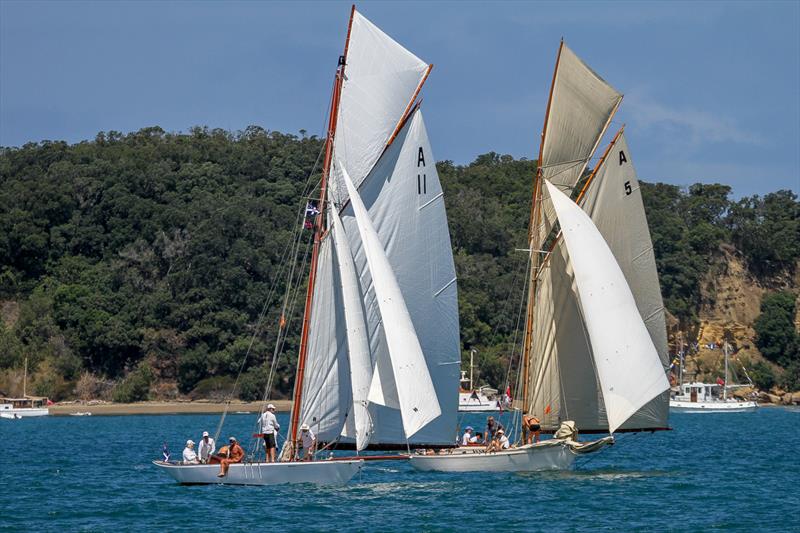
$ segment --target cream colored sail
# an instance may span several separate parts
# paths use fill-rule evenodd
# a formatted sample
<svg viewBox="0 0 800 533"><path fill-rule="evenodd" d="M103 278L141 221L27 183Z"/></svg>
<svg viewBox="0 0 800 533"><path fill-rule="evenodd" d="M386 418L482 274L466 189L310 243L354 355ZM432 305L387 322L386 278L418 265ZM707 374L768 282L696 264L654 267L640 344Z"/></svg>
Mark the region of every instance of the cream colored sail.
<svg viewBox="0 0 800 533"><path fill-rule="evenodd" d="M358 192L350 179L346 169L340 163L339 168L350 199L367 261L373 282L373 286L382 318L383 330L391 359L405 435L408 439L441 414L438 400L419 341L401 290L385 252L384 248Z"/></svg>
<svg viewBox="0 0 800 533"><path fill-rule="evenodd" d="M333 234L337 255L341 283L343 311L345 323L348 351L353 408L342 435L356 438L357 450L363 450L368 444L372 430L368 407L368 396L372 379L372 364L363 309L363 300L347 236L335 205L331 204L330 209L332 225L330 230Z"/></svg>
<svg viewBox="0 0 800 533"><path fill-rule="evenodd" d="M654 252L638 180L629 148L625 136L621 133L611 147L586 194L582 206L590 216L608 244L622 270L634 296L639 313L647 328L665 372L669 364L665 311L660 290ZM666 427L669 413L668 391L643 407L622 426L631 428Z"/></svg>
<svg viewBox="0 0 800 533"><path fill-rule="evenodd" d="M562 229L563 239L573 266L575 283L601 389L610 431L614 431L643 406L670 387L656 349L638 310L634 297L614 256L600 233L587 214L563 193L547 180L546 184Z"/></svg>
<svg viewBox="0 0 800 533"><path fill-rule="evenodd" d="M621 94L612 87L589 67L569 48L562 42L553 83L551 100L544 130L540 164L542 177L549 180L565 192L571 191L583 174L622 98ZM554 213L546 189L542 188L542 216L539 227L533 232L534 249L539 249L550 231L554 222Z"/></svg>

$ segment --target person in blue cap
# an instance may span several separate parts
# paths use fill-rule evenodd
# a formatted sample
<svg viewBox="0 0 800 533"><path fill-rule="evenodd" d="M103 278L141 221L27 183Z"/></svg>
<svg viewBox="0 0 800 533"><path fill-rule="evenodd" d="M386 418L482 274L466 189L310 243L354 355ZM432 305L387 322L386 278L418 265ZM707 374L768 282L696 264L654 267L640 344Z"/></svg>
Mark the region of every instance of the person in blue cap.
<svg viewBox="0 0 800 533"><path fill-rule="evenodd" d="M472 437L473 429L471 426L467 426L461 440L461 445L463 446L467 446L470 444Z"/></svg>

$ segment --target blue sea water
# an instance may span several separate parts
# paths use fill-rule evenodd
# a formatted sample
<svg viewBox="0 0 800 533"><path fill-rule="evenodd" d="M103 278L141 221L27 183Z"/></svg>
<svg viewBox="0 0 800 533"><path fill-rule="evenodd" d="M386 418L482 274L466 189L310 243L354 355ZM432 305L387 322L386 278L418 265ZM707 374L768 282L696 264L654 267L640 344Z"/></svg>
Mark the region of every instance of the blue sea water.
<svg viewBox="0 0 800 533"><path fill-rule="evenodd" d="M359 476L343 487L287 486L267 487L179 486L150 463L159 458L164 440L175 458L179 456L187 437L197 441L203 429L213 432L219 419L216 415L54 417L14 421L0 420L0 531L323 531L450 531L454 530L497 531L615 531L800 531L800 461L797 456L800 439L800 408L763 408L754 414L674 414L670 421L673 431L619 436L616 445L579 462L574 471L527 474L454 474L417 472L404 462L368 462ZM252 434L254 415L230 415L223 432L244 439ZM481 428L483 416L471 414L462 422Z"/></svg>

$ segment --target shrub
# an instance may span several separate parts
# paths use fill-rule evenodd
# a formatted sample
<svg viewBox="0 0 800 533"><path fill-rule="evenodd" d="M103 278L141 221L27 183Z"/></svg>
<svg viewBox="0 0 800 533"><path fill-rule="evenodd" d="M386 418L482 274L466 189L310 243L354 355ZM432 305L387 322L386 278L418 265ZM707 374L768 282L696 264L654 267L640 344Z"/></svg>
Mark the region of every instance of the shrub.
<svg viewBox="0 0 800 533"><path fill-rule="evenodd" d="M776 384L776 377L771 366L763 361L759 361L751 366L749 370L750 376L756 387L761 390L769 390Z"/></svg>
<svg viewBox="0 0 800 533"><path fill-rule="evenodd" d="M149 390L154 378L152 370L148 365L141 363L136 369L128 374L114 389L112 395L113 401L121 403L128 403L147 400L149 395Z"/></svg>

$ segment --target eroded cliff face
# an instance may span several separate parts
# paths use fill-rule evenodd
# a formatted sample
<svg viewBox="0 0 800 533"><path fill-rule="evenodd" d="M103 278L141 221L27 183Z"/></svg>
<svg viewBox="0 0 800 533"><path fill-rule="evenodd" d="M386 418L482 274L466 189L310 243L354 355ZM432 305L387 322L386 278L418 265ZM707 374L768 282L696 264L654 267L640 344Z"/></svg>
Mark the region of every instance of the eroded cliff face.
<svg viewBox="0 0 800 533"><path fill-rule="evenodd" d="M777 373L780 368L764 359L755 344L756 333L753 326L760 313L761 300L767 292L781 290L793 290L800 297L800 262L793 274L785 273L770 279L758 279L752 275L744 261L734 249L726 246L719 257L715 259L701 288L702 303L698 313L700 323L696 330L685 332L688 342L697 342L697 353L687 359L686 369L689 379L696 378L703 381L713 381L724 375L724 355L722 349L723 342L727 341L732 347L729 369L731 382L747 383L746 369L759 361L766 361ZM794 324L800 329L800 300ZM677 330L670 336L677 339Z"/></svg>

